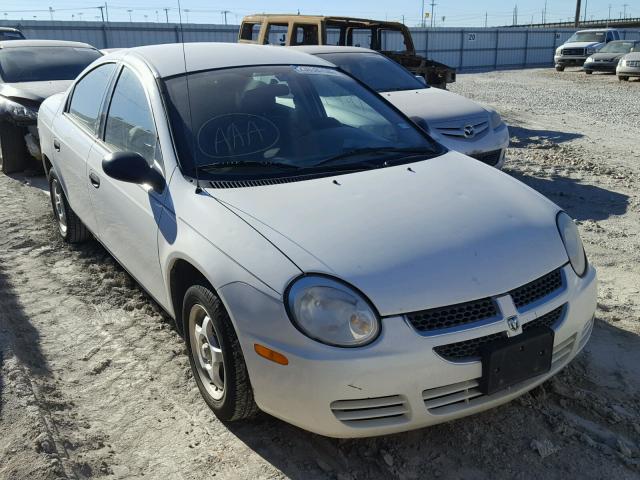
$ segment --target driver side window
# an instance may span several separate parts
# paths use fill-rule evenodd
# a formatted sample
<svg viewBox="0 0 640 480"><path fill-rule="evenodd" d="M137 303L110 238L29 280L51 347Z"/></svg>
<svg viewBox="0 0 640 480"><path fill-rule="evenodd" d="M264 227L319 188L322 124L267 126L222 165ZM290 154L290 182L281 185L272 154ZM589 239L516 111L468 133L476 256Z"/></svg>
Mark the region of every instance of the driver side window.
<svg viewBox="0 0 640 480"><path fill-rule="evenodd" d="M120 75L113 93L107 116L104 141L109 145L119 151L135 152L141 154L151 166L156 158L157 136L153 116L143 87L134 73L125 66Z"/></svg>

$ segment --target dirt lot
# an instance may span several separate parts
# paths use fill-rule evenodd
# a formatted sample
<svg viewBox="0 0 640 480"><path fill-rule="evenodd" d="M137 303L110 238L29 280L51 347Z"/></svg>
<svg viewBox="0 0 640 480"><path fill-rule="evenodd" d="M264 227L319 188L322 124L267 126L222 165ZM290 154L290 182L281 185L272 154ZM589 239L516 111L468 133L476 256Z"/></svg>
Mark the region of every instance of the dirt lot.
<svg viewBox="0 0 640 480"><path fill-rule="evenodd" d="M640 219L639 198L640 148L640 82L620 83L613 77L544 70L461 75L452 89L491 105L503 113L512 128L513 137L506 172L542 192L578 219L590 260L599 269L600 289L596 328L586 351L556 378L506 406L472 417L420 431L366 440L332 440L310 434L265 415L250 424L222 425L206 408L191 377L183 343L170 322L96 242L70 248L56 240L47 197L35 185L42 179L0 177L0 479L111 478L195 479L218 478L368 479L373 478L423 479L556 478L640 478Z"/></svg>

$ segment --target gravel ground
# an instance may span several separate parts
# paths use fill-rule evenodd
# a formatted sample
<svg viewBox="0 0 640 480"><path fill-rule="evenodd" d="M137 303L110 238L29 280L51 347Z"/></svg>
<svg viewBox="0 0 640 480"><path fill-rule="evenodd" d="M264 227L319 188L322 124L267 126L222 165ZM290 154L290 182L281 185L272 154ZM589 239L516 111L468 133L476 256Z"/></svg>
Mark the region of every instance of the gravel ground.
<svg viewBox="0 0 640 480"><path fill-rule="evenodd" d="M231 478L305 479L434 478L459 479L640 478L640 312L640 221L638 187L640 151L637 138L640 107L640 82L618 83L615 77L543 70L460 75L451 89L497 108L509 122L513 135L506 171L551 198L578 220L590 258L599 270L600 288L596 327L585 352L555 378L510 404L475 416L423 430L367 440L333 440L310 434L265 415L250 423L223 425L206 409L191 376L183 343L169 320L95 241L73 248L57 241L47 198L37 186L43 179L0 177L0 457L0 479L117 478L200 479L204 477Z"/></svg>

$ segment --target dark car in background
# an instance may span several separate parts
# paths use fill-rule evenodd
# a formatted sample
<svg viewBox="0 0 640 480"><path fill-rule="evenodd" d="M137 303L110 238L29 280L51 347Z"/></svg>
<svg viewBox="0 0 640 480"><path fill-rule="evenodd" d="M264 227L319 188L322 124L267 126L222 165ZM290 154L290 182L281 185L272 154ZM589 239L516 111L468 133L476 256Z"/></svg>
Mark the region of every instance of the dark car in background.
<svg viewBox="0 0 640 480"><path fill-rule="evenodd" d="M21 31L15 28L4 27L0 27L0 41L15 40L24 40L25 38Z"/></svg>
<svg viewBox="0 0 640 480"><path fill-rule="evenodd" d="M40 156L39 142L36 125L39 106L49 96L66 90L79 73L87 66L102 55L97 49L85 43L62 41L38 40L0 41L0 148L2 155L2 172L9 173L34 168L40 168L39 156Z"/></svg>
<svg viewBox="0 0 640 480"><path fill-rule="evenodd" d="M620 59L625 55L633 51L640 51L640 40L618 40L609 43L603 47L596 53L587 58L583 66L584 71L588 74L595 72L602 72L615 73Z"/></svg>

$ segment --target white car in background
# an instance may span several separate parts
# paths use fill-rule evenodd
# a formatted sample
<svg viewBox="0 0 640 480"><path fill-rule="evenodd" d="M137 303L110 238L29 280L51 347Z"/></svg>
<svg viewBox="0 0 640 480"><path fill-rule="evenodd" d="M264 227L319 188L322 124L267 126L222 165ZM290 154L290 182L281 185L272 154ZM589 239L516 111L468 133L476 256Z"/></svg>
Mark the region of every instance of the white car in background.
<svg viewBox="0 0 640 480"><path fill-rule="evenodd" d="M435 139L450 149L458 151L497 168L503 168L509 140L508 128L496 111L451 92L426 85L423 77L417 77L400 65L382 54L366 48L333 46L297 46L292 48L317 56L334 64L377 92L426 130Z"/></svg>
<svg viewBox="0 0 640 480"><path fill-rule="evenodd" d="M616 73L620 81L628 81L630 77L640 77L640 51L636 51L634 50L621 58L616 68Z"/></svg>
<svg viewBox="0 0 640 480"><path fill-rule="evenodd" d="M286 48L241 44L191 43L139 47L112 53L89 66L67 91L44 101L37 121L59 234L70 243L94 236L174 319L185 339L194 379L206 403L221 420L247 419L259 409L311 431L333 437L363 437L398 432L443 422L500 405L539 385L569 363L590 339L596 303L596 272L587 260L575 223L556 205L513 178L439 144L383 99L325 60Z"/></svg>

